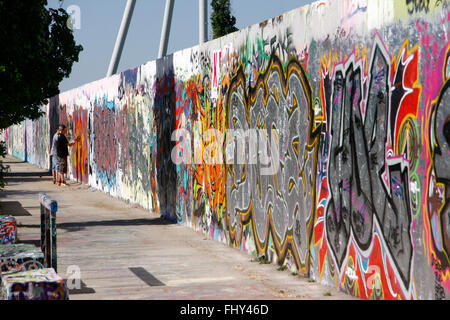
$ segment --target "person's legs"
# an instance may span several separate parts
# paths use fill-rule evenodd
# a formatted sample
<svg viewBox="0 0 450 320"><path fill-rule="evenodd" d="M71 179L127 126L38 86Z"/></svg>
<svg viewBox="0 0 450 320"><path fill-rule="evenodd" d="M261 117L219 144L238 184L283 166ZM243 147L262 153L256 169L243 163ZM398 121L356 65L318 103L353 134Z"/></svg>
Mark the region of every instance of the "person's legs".
<svg viewBox="0 0 450 320"><path fill-rule="evenodd" d="M58 186L62 186L61 185L63 181L63 174L62 170L64 169L63 166L63 162L62 158L58 157L57 158L58 163L57 174L57 182Z"/></svg>
<svg viewBox="0 0 450 320"><path fill-rule="evenodd" d="M57 184L59 187L62 183L62 176L61 172L58 171L57 174Z"/></svg>
<svg viewBox="0 0 450 320"><path fill-rule="evenodd" d="M65 176L67 173L68 162L67 161L67 157L63 158L59 158L61 159L60 165L61 177L61 182L63 185L67 185L66 181L65 180Z"/></svg>
<svg viewBox="0 0 450 320"><path fill-rule="evenodd" d="M51 158L52 169L53 179L53 183L56 184L57 182L57 157L54 155L52 155Z"/></svg>

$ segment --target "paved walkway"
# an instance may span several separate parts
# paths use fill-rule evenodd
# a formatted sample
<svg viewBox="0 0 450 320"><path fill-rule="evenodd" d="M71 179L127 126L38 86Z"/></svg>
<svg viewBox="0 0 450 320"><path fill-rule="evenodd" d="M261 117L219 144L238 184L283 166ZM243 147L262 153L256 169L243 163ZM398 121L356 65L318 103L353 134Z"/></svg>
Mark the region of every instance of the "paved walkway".
<svg viewBox="0 0 450 320"><path fill-rule="evenodd" d="M263 265L253 261L250 255L217 242L210 240L186 227L165 222L156 215L113 198L99 191L92 191L89 187L72 182L69 187L58 187L53 185L51 177L43 170L8 156L6 162L12 167L8 185L0 195L0 215L15 215L18 222L18 235L21 242L40 244L40 224L39 192L44 192L58 202L59 210L57 214L58 230L58 273L67 280L69 266L77 265L81 271L82 290L71 290L70 300L133 299L175 300L180 299L194 300L213 299L221 300L312 299L353 299L329 287L312 282L300 276L293 275L288 271L278 271L276 265Z"/></svg>

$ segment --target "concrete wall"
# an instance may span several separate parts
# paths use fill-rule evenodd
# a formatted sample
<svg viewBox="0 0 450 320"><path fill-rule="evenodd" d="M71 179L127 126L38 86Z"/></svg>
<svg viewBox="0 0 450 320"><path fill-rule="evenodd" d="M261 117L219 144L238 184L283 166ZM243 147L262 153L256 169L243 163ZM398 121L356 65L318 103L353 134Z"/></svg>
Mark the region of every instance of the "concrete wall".
<svg viewBox="0 0 450 320"><path fill-rule="evenodd" d="M318 281L366 299L450 299L450 99L450 43L449 39L450 15L446 0L335 0L317 2L227 36L64 93L51 99L45 125L41 125L25 148L23 134L30 124L7 129L9 152L24 159L24 149L33 147L35 163L43 165L48 154L48 142L58 123L69 124L70 136L82 135L82 142L71 151L70 174L72 178L189 226L231 246L285 265ZM244 164L232 162L234 142L221 134L232 130L265 129L269 136L258 136L259 152L246 152ZM275 175L265 175L264 169L277 168ZM171 138L175 128L181 130Z"/></svg>
<svg viewBox="0 0 450 320"><path fill-rule="evenodd" d="M19 125L13 126L5 130L0 130L0 141L5 141L8 148L8 153L19 159L36 165L42 168L49 168L49 123L47 115L46 115L35 121L26 120ZM42 110L47 114L48 106L42 106Z"/></svg>

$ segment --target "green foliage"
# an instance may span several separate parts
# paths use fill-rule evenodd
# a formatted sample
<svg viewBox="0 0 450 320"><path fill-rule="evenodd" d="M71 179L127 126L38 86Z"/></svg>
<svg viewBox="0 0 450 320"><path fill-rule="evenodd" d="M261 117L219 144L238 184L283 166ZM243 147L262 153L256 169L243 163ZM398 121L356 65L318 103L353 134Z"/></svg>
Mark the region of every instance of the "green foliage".
<svg viewBox="0 0 450 320"><path fill-rule="evenodd" d="M5 166L2 161L1 158L4 158L7 154L7 150L6 146L4 142L0 142L0 190L3 190L7 183L5 178L4 175L6 173L9 171L9 166Z"/></svg>
<svg viewBox="0 0 450 320"><path fill-rule="evenodd" d="M286 265L282 265L278 267L277 270L279 271L283 271L287 270L287 266Z"/></svg>
<svg viewBox="0 0 450 320"><path fill-rule="evenodd" d="M221 37L238 30L235 26L236 22L236 18L231 14L231 5L230 0L211 0L211 6L213 10L211 16L211 23L214 36L214 39Z"/></svg>
<svg viewBox="0 0 450 320"><path fill-rule="evenodd" d="M263 256L258 257L257 260L260 264L268 264L272 263L267 259L267 257L263 255Z"/></svg>
<svg viewBox="0 0 450 320"><path fill-rule="evenodd" d="M59 93L59 83L71 73L73 63L78 60L79 54L83 48L75 43L73 32L67 25L69 14L64 9L46 9L47 0L22 0L18 1L0 0L0 44L2 48L0 52L0 129L19 123L28 118L34 120L41 116L40 105L47 103L47 99Z"/></svg>

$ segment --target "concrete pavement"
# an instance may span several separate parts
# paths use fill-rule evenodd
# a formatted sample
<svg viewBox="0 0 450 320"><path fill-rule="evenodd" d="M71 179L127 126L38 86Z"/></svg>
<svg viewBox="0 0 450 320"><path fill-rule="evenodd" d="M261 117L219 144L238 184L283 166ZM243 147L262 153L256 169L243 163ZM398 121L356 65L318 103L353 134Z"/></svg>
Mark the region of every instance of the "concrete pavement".
<svg viewBox="0 0 450 320"><path fill-rule="evenodd" d="M288 271L278 271L276 265L264 265L254 261L249 254L208 239L188 228L162 220L156 215L75 182L70 182L70 187L58 187L53 185L51 177L46 171L8 156L5 161L12 167L6 189L0 193L0 215L14 215L18 223L18 235L21 242L39 244L40 228L39 192L43 192L58 202L57 222L58 226L58 273L67 280L79 267L82 281L81 290L70 290L70 300L135 300L139 299L152 300L214 300L321 299L355 299L330 287L318 284L298 275L293 275Z"/></svg>

